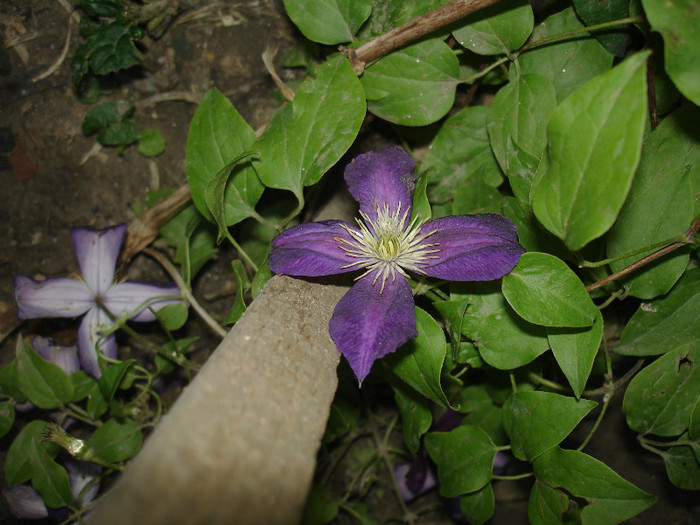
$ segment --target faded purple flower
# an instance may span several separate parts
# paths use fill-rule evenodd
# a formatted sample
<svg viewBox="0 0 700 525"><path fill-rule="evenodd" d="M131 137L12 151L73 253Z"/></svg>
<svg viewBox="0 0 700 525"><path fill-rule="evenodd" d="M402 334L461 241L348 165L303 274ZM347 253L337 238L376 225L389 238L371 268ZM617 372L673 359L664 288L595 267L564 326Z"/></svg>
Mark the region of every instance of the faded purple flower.
<svg viewBox="0 0 700 525"><path fill-rule="evenodd" d="M524 250L519 244L515 226L509 219L495 214L449 216L426 222L411 218L413 193L415 188L414 163L407 153L397 147L390 147L378 153L366 153L357 157L345 170L345 179L351 194L359 203L361 220L357 218L357 226L338 220L301 224L283 232L273 240L269 261L270 270L279 274L314 277L353 271L360 269L365 271L337 305L330 322L330 334L339 350L347 359L361 384L375 361L417 336L413 295L407 279L409 272L452 281L484 281L498 279L512 270Z"/></svg>
<svg viewBox="0 0 700 525"><path fill-rule="evenodd" d="M41 496L34 488L29 485L17 485L1 491L7 501L9 509L12 515L18 519L42 519L48 517L48 510Z"/></svg>
<svg viewBox="0 0 700 525"><path fill-rule="evenodd" d="M15 276L15 295L20 319L51 317L75 317L85 314L78 331L78 354L81 366L94 377L100 377L101 373L98 364L97 347L107 357L116 358L116 343L114 334L102 335L113 323L115 318L128 315L130 320L141 322L154 321L155 317L152 310L157 310L166 305L176 303L180 300L166 297L180 295L180 289L174 284L132 283L126 282L114 283L114 275L118 254L126 232L126 224L121 224L110 228L99 230L91 228L76 228L71 231L74 250L83 276L81 280L66 278L49 279L39 282L22 275Z"/></svg>
<svg viewBox="0 0 700 525"><path fill-rule="evenodd" d="M31 345L42 358L60 367L67 375L71 375L79 370L80 366L77 349L77 345L62 345L54 343L52 340L41 336L36 336L31 340Z"/></svg>

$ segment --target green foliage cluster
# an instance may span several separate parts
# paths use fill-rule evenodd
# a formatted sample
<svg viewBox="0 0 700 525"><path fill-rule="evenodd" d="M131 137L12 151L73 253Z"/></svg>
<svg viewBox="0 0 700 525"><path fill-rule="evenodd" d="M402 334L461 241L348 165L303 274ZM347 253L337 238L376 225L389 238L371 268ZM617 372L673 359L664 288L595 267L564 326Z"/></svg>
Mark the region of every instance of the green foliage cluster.
<svg viewBox="0 0 700 525"><path fill-rule="evenodd" d="M305 65L308 74L292 99L278 109L259 137L218 89L208 92L191 121L186 151L187 177L193 203L162 229L162 240L174 247L186 285L214 253L215 243L228 239L241 257L233 265L238 293L226 322L235 322L271 274L265 262L272 238L312 208L322 178L376 121L395 134L407 149L424 146L413 212L425 219L454 214L500 212L515 222L525 253L513 271L499 282L453 283L413 280L418 337L377 363L361 392L341 379L325 438L318 483L311 492L304 523L330 523L342 510L361 523L373 523L363 502L381 468L425 453L436 466L441 496L461 498L461 512L474 524L487 522L495 509L494 482L506 478L493 473L494 457L507 451L524 477L533 477L528 516L533 524L573 523L616 524L652 506L654 498L584 451L592 435L573 443L572 432L585 417L603 425L611 398L624 392L623 410L641 446L663 459L670 480L682 489L700 490L700 359L698 322L700 284L697 254L700 182L699 88L700 34L695 30L700 15L691 0L592 3L574 0L535 13L526 1L502 2L384 56L358 76L346 57L330 46L341 44L357 49L368 40L441 5L440 0L284 0L287 13L308 41L289 54L289 65ZM144 422L128 410L149 393L150 376L130 360L110 367L98 382L78 373L67 379L22 344L16 360L0 372L2 429L12 427L13 403L27 399L42 409L63 411L97 428L85 443L101 464L116 466L138 448L134 437ZM30 480L51 505L67 505L68 497L55 446L39 439L45 424L30 423L14 441L5 472L11 484ZM388 423L375 414L365 397L380 386L393 392L396 415ZM108 126L128 121L128 110L117 105L86 120L87 129L109 135ZM322 483L345 456L355 475L342 495ZM174 340L158 353L157 370L182 364L188 341ZM90 2L95 15L121 21L120 0ZM484 89L490 104L460 107L465 85ZM404 522L413 523L426 510L397 498ZM461 424L447 432L433 427L447 411L460 415ZM138 38L129 30L115 28L114 50ZM97 45L78 60L82 68L102 61ZM163 322L169 331L187 321L184 311ZM391 439L399 421L404 445L398 450ZM118 392L134 388L139 394L123 405ZM115 436L129 436L133 445L119 450ZM374 446L357 446L362 436L370 436Z"/></svg>
<svg viewBox="0 0 700 525"><path fill-rule="evenodd" d="M436 466L442 496L461 497L461 511L474 523L486 522L494 510L492 463L497 452L508 450L534 476L529 516L532 523L619 523L649 507L655 499L583 451L591 436L571 449L560 446L584 417L603 423L608 404L633 376L624 394L624 412L641 445L662 457L672 482L685 489L700 489L698 355L697 197L700 190L699 136L693 124L700 115L697 73L697 35L689 29L699 14L683 1L662 7L654 2L575 2L535 14L527 1L496 4L438 32L388 54L357 76L345 56L305 42L306 56L297 49L290 64L307 66L310 75L299 85L294 98L278 110L259 138L219 91L208 92L193 118L187 148L187 176L196 209L219 226L220 236L230 238L260 282L266 278L263 247L254 258L228 232L233 225L242 235L256 224L259 249L305 210L321 177L338 162L363 131L367 113L390 124L406 145L429 145L419 165L420 180L413 211L425 218L467 213L499 212L514 220L527 252L503 282L470 284L416 282L418 337L382 361L373 375L393 388L406 446L405 452L388 453L386 441L356 457L357 485L341 496L320 485L311 492L308 523L328 523L343 509L362 523L371 522L361 501L379 464L426 451ZM286 1L287 13L306 38L318 45L355 47L439 5L440 1ZM333 408L326 442L331 458L335 447L346 451L363 431L361 401L341 390ZM461 85L484 85L494 96L488 106L455 106ZM448 409L463 415L462 424L448 432L431 431L434 419ZM627 266L668 245L678 248L631 272ZM625 308L638 308L628 323L615 305L624 300ZM251 288L240 265L235 274L240 287ZM417 516L405 507L404 521L412 522ZM652 30L662 34L664 43L652 38ZM659 355L645 363L634 358ZM622 270L616 280L601 280ZM618 344L613 333L624 329Z"/></svg>

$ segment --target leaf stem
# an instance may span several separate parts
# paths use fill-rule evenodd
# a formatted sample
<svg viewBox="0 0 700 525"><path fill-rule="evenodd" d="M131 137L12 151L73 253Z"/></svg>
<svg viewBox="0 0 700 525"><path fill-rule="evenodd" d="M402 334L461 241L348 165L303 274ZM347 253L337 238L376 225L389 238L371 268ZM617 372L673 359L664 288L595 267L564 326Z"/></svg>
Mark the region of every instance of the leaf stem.
<svg viewBox="0 0 700 525"><path fill-rule="evenodd" d="M534 472L529 472L521 474L504 476L506 475L492 475L492 479L497 480L518 480L528 478L534 476Z"/></svg>

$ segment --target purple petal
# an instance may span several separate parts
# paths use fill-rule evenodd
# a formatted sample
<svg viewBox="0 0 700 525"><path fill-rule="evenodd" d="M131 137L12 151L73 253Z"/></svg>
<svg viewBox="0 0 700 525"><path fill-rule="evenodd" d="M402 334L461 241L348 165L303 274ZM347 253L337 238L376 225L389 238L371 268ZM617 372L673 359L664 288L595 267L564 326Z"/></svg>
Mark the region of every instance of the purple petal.
<svg viewBox="0 0 700 525"><path fill-rule="evenodd" d="M410 286L404 276L397 276L395 280L387 279L382 292L380 292L382 286L381 278L373 285L374 272L359 279L355 284L337 304L329 325L331 336L340 352L346 357L360 384L368 374L374 361L395 350L401 345L417 336L415 316L415 306Z"/></svg>
<svg viewBox="0 0 700 525"><path fill-rule="evenodd" d="M70 375L79 370L80 366L77 354L77 346L73 345L69 346L55 344L49 339L39 336L32 338L32 347L46 360L59 366L66 374Z"/></svg>
<svg viewBox="0 0 700 525"><path fill-rule="evenodd" d="M103 297L105 307L115 316L119 317L130 313L129 319L138 322L149 322L157 319L149 307L156 311L167 305L181 302L182 298L163 298L167 296L181 296L179 287L170 283L146 283L124 282L113 285Z"/></svg>
<svg viewBox="0 0 700 525"><path fill-rule="evenodd" d="M415 187L415 164L409 155L399 147L388 147L378 153L370 152L359 155L345 168L345 179L351 194L360 204L360 211L367 215L373 222L377 217L377 210L387 205L391 214L395 213L400 203L402 215L408 209L407 217L411 216L412 198Z"/></svg>
<svg viewBox="0 0 700 525"><path fill-rule="evenodd" d="M421 227L421 234L436 230L424 243L438 243L439 252L434 254L436 258L428 260L427 264L420 267L428 276L455 281L485 281L497 279L510 272L515 266L524 250L518 241L515 225L508 218L495 214L480 214L443 217L426 223Z"/></svg>
<svg viewBox="0 0 700 525"><path fill-rule="evenodd" d="M284 231L271 242L272 249L269 255L269 267L274 273L295 276L303 276L312 277L330 275L352 271L357 267L345 267L356 261L342 249L340 239L351 242L352 238L345 228L357 229L344 221L330 220L318 222L301 224Z"/></svg>
<svg viewBox="0 0 700 525"><path fill-rule="evenodd" d="M102 468L97 464L79 461L68 457L64 464L69 476L69 481L73 494L74 500L80 502L80 507L84 507L92 501L96 496L100 486L99 482L90 487L80 498L82 490L91 482L100 475Z"/></svg>
<svg viewBox="0 0 700 525"><path fill-rule="evenodd" d="M16 275L14 279L15 295L18 308L18 318L27 319L47 317L75 317L83 314L94 305L92 292L83 282L73 279L63 278L49 279L41 282L35 281L23 275Z"/></svg>
<svg viewBox="0 0 700 525"><path fill-rule="evenodd" d="M28 485L18 485L2 491L7 501L10 513L18 519L24 520L27 519L42 519L48 517L48 510L42 498L34 488Z"/></svg>
<svg viewBox="0 0 700 525"><path fill-rule="evenodd" d="M98 358L95 345L99 343L99 349L104 355L113 359L117 357L117 351L116 342L114 334L101 338L102 327L110 326L112 323L107 314L98 308L93 308L86 314L81 323L78 332L78 354L81 366L86 372L96 378L101 377L101 371L98 365Z"/></svg>
<svg viewBox="0 0 700 525"><path fill-rule="evenodd" d="M125 223L113 227L101 230L90 228L75 228L71 230L75 254L85 281L96 293L105 293L113 281L117 258L127 229Z"/></svg>

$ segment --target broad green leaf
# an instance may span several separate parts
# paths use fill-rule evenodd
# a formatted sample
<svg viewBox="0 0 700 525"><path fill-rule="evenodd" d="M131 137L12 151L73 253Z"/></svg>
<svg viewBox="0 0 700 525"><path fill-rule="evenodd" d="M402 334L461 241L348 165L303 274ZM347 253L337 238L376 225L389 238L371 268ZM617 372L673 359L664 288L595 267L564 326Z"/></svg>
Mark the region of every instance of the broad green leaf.
<svg viewBox="0 0 700 525"><path fill-rule="evenodd" d="M89 440L88 445L101 460L108 463L116 463L127 459L133 456L140 449L142 441L142 435L138 426L134 421L126 420L123 422L119 422L115 419L111 419L97 428Z"/></svg>
<svg viewBox="0 0 700 525"><path fill-rule="evenodd" d="M533 467L538 481L552 488L561 488L573 496L584 499L587 503L580 512L581 525L612 525L617 524L643 511L654 503L655 498L625 480L601 462L581 452L554 448L532 461Z"/></svg>
<svg viewBox="0 0 700 525"><path fill-rule="evenodd" d="M430 408L429 400L402 382L397 381L392 384L394 392L394 398L400 413L404 440L408 449L412 454L416 454L420 445L421 436L428 431L433 420Z"/></svg>
<svg viewBox="0 0 700 525"><path fill-rule="evenodd" d="M396 352L385 357L383 361L392 372L417 391L434 402L445 407L450 406L440 383L441 373L447 347L443 330L431 316L423 310L416 306L416 328L418 332L418 336L404 345Z"/></svg>
<svg viewBox="0 0 700 525"><path fill-rule="evenodd" d="M700 465L696 454L690 446L684 445L679 446L673 446L661 453L669 479L674 485L686 490L700 490ZM682 437L687 437L687 434Z"/></svg>
<svg viewBox="0 0 700 525"><path fill-rule="evenodd" d="M577 327L592 326L598 312L583 284L573 271L562 261L556 257L546 253L530 252L522 255L517 265L510 273L503 277L502 286L503 294L510 305L518 314L530 323L551 327Z"/></svg>
<svg viewBox="0 0 700 525"><path fill-rule="evenodd" d="M74 394L73 397L72 402L79 402L86 398L90 393L93 388L98 387L97 380L82 370L79 370L71 375L71 381L73 385Z"/></svg>
<svg viewBox="0 0 700 525"><path fill-rule="evenodd" d="M578 16L585 22L586 26L590 26L622 19L629 17L629 0L608 0L604 2L585 0L572 0ZM631 43L631 39L629 26L605 31L598 31L593 34L598 41L611 53L619 57L624 56L627 49Z"/></svg>
<svg viewBox="0 0 700 525"><path fill-rule="evenodd" d="M503 198L498 189L486 183L480 173L477 174L458 188L453 201L452 212L453 215L488 213L500 213Z"/></svg>
<svg viewBox="0 0 700 525"><path fill-rule="evenodd" d="M15 419L15 412L13 402L12 400L0 402L0 437L4 436L12 427L14 423Z"/></svg>
<svg viewBox="0 0 700 525"><path fill-rule="evenodd" d="M524 203L528 201L530 189L536 168L547 144L546 129L549 118L556 105L556 93L550 80L540 74L529 74L517 76L515 70L511 67L511 81L497 92L488 110L487 127L492 149L501 168L511 182L511 186L519 201Z"/></svg>
<svg viewBox="0 0 700 525"><path fill-rule="evenodd" d="M469 425L462 425L449 432L435 432L425 435L425 445L429 455L437 466L440 483L440 494L445 497L454 497L479 490L488 484L492 477L493 464L496 453L496 447L483 429Z"/></svg>
<svg viewBox="0 0 700 525"><path fill-rule="evenodd" d="M528 0L516 0L508 2L497 3L480 10L464 19L462 27L451 32L455 39L464 47L476 53L483 55L493 55L507 53L522 46L532 31L534 23L534 16Z"/></svg>
<svg viewBox="0 0 700 525"><path fill-rule="evenodd" d="M491 148L486 128L488 109L482 106L466 107L448 118L442 125L429 148L421 165L421 170L427 172L429 188L428 194L432 203L452 201L459 187L478 175L485 183L495 188L501 184L503 178Z"/></svg>
<svg viewBox="0 0 700 525"><path fill-rule="evenodd" d="M700 11L695 0L669 0L665 2L659 2L655 0L642 0L644 11L652 28L663 36L664 42L664 57L666 70L676 86L686 97L700 106L700 33L698 29L700 22Z"/></svg>
<svg viewBox="0 0 700 525"><path fill-rule="evenodd" d="M514 222L516 226L520 244L525 248L527 252L545 252L557 256L561 259L570 257L570 253L563 244L561 240L557 238L542 228L540 224L536 219L529 206L529 199L525 203L514 197L505 197L503 201L503 214Z"/></svg>
<svg viewBox="0 0 700 525"><path fill-rule="evenodd" d="M458 59L449 46L439 39L430 39L399 49L384 57L369 67L360 78L367 98L368 110L381 118L397 124L409 126L422 126L438 121L452 108L460 73Z"/></svg>
<svg viewBox="0 0 700 525"><path fill-rule="evenodd" d="M250 163L253 159L257 157L257 153L247 152L238 156L221 169L217 173L207 184L204 193L204 200L210 214L218 229L217 243L221 243L225 237L230 236L227 228L230 217L227 214L227 198L226 191L229 184L235 184L236 175L247 172L245 165ZM247 213L254 214L253 206L247 207Z"/></svg>
<svg viewBox="0 0 700 525"><path fill-rule="evenodd" d="M18 403L24 403L26 400L26 395L22 392L17 371L17 360L15 357L0 370L0 392L11 397Z"/></svg>
<svg viewBox="0 0 700 525"><path fill-rule="evenodd" d="M366 113L364 94L360 83L347 60L339 55L330 59L316 70L316 77L306 79L297 91L293 101L275 112L264 133L255 145L255 150L260 152L260 161L253 164L265 186L292 191L301 200L303 186L314 184L337 162L354 141Z"/></svg>
<svg viewBox="0 0 700 525"><path fill-rule="evenodd" d="M44 434L49 423L45 421L37 420L33 420L28 423L14 440L10 446L5 461L5 478L9 486L17 485L28 481L33 475L35 466L37 466L36 455L33 448L35 444L44 449L50 458L54 458L60 450L60 447L50 442L43 439Z"/></svg>
<svg viewBox="0 0 700 525"><path fill-rule="evenodd" d="M156 129L147 128L140 130L138 142L138 152L147 157L154 157L158 156L164 152L166 144L164 136Z"/></svg>
<svg viewBox="0 0 700 525"><path fill-rule="evenodd" d="M642 52L632 56L608 72L590 81L562 102L553 113L548 124L548 169L533 185L531 199L534 212L539 221L550 231L562 239L571 250L578 250L607 231L613 224L629 190L640 156L647 112L645 65L648 53Z"/></svg>
<svg viewBox="0 0 700 525"><path fill-rule="evenodd" d="M39 493L47 506L54 508L64 507L73 503L73 495L67 472L64 467L56 463L41 444L34 440L29 447L29 461L32 462L32 484Z"/></svg>
<svg viewBox="0 0 700 525"><path fill-rule="evenodd" d="M206 188L219 172L240 155L250 151L256 137L254 132L224 95L213 88L205 96L197 108L190 124L186 149L186 170L188 183L193 201L201 214L210 221L214 220L206 204ZM252 167L246 167L236 172L226 185L224 197L224 213L226 225L231 226L253 215L255 206L264 189Z"/></svg>
<svg viewBox="0 0 700 525"><path fill-rule="evenodd" d="M17 354L17 376L21 390L33 404L41 408L48 409L58 408L72 401L73 393L73 386L69 376L58 366L45 360L23 340L19 342Z"/></svg>
<svg viewBox="0 0 700 525"><path fill-rule="evenodd" d="M556 446L573 431L578 424L598 403L588 400L579 400L569 397L541 391L514 392L504 405L503 410L503 421L505 429L511 440L512 452L515 457L522 460L531 461L540 455Z"/></svg>
<svg viewBox="0 0 700 525"><path fill-rule="evenodd" d="M209 261L216 252L215 243L216 239L213 225L209 222L204 220L194 204L190 204L177 214L161 228L160 232L163 239L176 249L174 261L181 265L181 272L186 283L190 283L192 279L199 271L205 263Z"/></svg>
<svg viewBox="0 0 700 525"><path fill-rule="evenodd" d="M607 52L599 42L592 37L579 36L578 38L562 39L540 47L535 47L521 54L518 58L522 74L536 73L549 79L554 86L557 94L557 100L561 101L583 84L607 71L612 65L613 55ZM549 17L535 28L529 40L530 43L563 33L584 28L571 7Z"/></svg>
<svg viewBox="0 0 700 525"><path fill-rule="evenodd" d="M488 521L493 515L495 508L495 497L492 485L489 483L481 489L475 492L463 495L460 501L460 509L462 514L468 521L471 525L480 525Z"/></svg>
<svg viewBox="0 0 700 525"><path fill-rule="evenodd" d="M157 318L165 330L172 332L181 328L186 323L188 316L188 307L186 302L182 301L174 304L169 304L159 309L156 313Z"/></svg>
<svg viewBox="0 0 700 525"><path fill-rule="evenodd" d="M123 147L137 142L139 138L140 134L138 127L135 122L129 119L127 119L117 124L113 125L101 130L97 135L97 139L99 143L105 146L114 146Z"/></svg>
<svg viewBox="0 0 700 525"><path fill-rule="evenodd" d="M371 15L360 31L359 35L362 39L366 39L383 34L396 27L440 6L441 0L414 0L410 2L403 0L383 0L380 2L373 2L373 7Z"/></svg>
<svg viewBox="0 0 700 525"><path fill-rule="evenodd" d="M131 100L117 100L102 103L92 108L84 118L81 125L81 130L83 134L88 135L102 130L130 118L136 108Z"/></svg>
<svg viewBox="0 0 700 525"><path fill-rule="evenodd" d="M144 35L143 29L135 25L129 25L115 21L99 27L86 38L76 51L71 62L71 67L74 84L79 84L89 67L98 75L103 75L129 68L142 62L142 53L135 47L134 42L140 40Z"/></svg>
<svg viewBox="0 0 700 525"><path fill-rule="evenodd" d="M87 412L94 419L98 419L109 409L109 400L105 399L100 388L100 386L96 380L88 395Z"/></svg>
<svg viewBox="0 0 700 525"><path fill-rule="evenodd" d="M585 328L547 328L548 340L554 356L560 368L566 377L576 396L579 398L585 387L603 336L603 316L598 310L593 326Z"/></svg>
<svg viewBox="0 0 700 525"><path fill-rule="evenodd" d="M453 295L454 299L468 301L470 305L466 313L462 327L462 333L473 341L485 362L498 369L513 369L529 363L549 348L545 328L529 323L516 314L507 302L499 289L493 284L475 285L464 285L458 290L474 292L466 295Z"/></svg>
<svg viewBox="0 0 700 525"><path fill-rule="evenodd" d="M651 433L663 436L677 436L689 428L690 417L700 392L700 343L683 345L672 351L665 354L639 372L631 381L625 393L623 407L629 427L638 432Z"/></svg>
<svg viewBox="0 0 700 525"><path fill-rule="evenodd" d="M285 9L290 18L303 34L310 40L324 44L333 45L352 41L359 28L368 18L372 10L372 0L284 0Z"/></svg>
<svg viewBox="0 0 700 525"><path fill-rule="evenodd" d="M122 13L124 9L124 0L82 0L79 6L89 14L97 17L118 18Z"/></svg>
<svg viewBox="0 0 700 525"><path fill-rule="evenodd" d="M561 491L550 487L538 480L536 480L530 493L528 509L528 517L531 525L561 525L564 521L564 513L569 509L569 498Z"/></svg>
<svg viewBox="0 0 700 525"><path fill-rule="evenodd" d="M694 201L691 184L692 172L700 172L700 133L695 125L700 117L700 112L697 107L688 105L679 109L663 120L659 126L647 136L643 146L641 160L627 199L614 226L607 237L607 256L611 259L664 241L682 233L690 226L694 213ZM643 299L649 299L667 293L686 268L689 257L687 250L677 250L672 254L646 266L622 281L630 294ZM616 272L658 249L658 245L650 251L610 263L611 269Z"/></svg>
<svg viewBox="0 0 700 525"><path fill-rule="evenodd" d="M689 346L700 341L700 334L698 330L698 313L700 309L700 269L695 268L687 271L666 296L650 302L641 304L624 329L619 345L614 348L615 352L624 355L634 355L638 356L663 354L683 346Z"/></svg>
<svg viewBox="0 0 700 525"><path fill-rule="evenodd" d="M698 397L693 408L691 412L689 424L688 432L691 439L698 441L700 441L700 397Z"/></svg>
<svg viewBox="0 0 700 525"><path fill-rule="evenodd" d="M411 220L417 218L421 221L426 221L432 219L432 213L430 203L427 194L427 188L428 178L426 174L422 174L417 178L415 189L413 196L412 205Z"/></svg>
<svg viewBox="0 0 700 525"><path fill-rule="evenodd" d="M311 488L306 500L302 515L301 522L307 525L323 525L332 522L338 514L339 508L339 503L338 498L334 497L329 487L315 484Z"/></svg>

